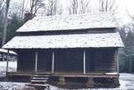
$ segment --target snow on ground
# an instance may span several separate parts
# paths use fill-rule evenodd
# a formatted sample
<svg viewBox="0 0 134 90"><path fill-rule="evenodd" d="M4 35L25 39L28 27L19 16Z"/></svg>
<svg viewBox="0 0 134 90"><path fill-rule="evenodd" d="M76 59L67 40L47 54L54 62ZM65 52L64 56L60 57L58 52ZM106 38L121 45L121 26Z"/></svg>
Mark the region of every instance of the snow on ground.
<svg viewBox="0 0 134 90"><path fill-rule="evenodd" d="M21 83L11 82L0 82L0 90L19 90L25 86L25 83Z"/></svg>
<svg viewBox="0 0 134 90"><path fill-rule="evenodd" d="M6 68L7 62L5 61L0 61L0 77L5 77L6 75ZM17 67L16 69L17 65L17 61L9 61L9 62L8 66L9 64L8 70L9 72L13 72L16 71Z"/></svg>
<svg viewBox="0 0 134 90"><path fill-rule="evenodd" d="M122 73L120 73L120 87L116 88L99 88L91 89L94 90L134 90L134 74ZM25 83L11 82L5 82L1 81L0 84L0 90L20 90L20 88L25 86ZM5 70L6 72L6 62L4 61L0 61L0 77L5 77L6 73ZM9 71L16 71L17 63L16 61L10 61L9 64ZM68 90L70 89L57 88L59 87L51 86L50 84L50 88L49 90ZM76 89L78 90L92 90L89 88L90 89L84 89L84 88L82 89ZM45 89L47 90L49 89ZM76 90L75 88L74 90Z"/></svg>
<svg viewBox="0 0 134 90"><path fill-rule="evenodd" d="M121 89L125 89L134 90L134 74L121 73L120 76L120 87Z"/></svg>

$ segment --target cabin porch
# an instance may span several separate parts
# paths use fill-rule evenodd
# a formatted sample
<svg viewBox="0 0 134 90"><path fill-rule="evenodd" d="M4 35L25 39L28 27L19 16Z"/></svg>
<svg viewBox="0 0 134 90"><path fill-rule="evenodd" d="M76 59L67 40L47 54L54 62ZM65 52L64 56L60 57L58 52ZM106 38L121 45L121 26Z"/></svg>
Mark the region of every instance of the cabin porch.
<svg viewBox="0 0 134 90"><path fill-rule="evenodd" d="M117 53L117 48L99 48L101 49L95 48L91 48L93 49L67 49L43 50L19 50L18 53L18 65L17 72L8 72L7 74L10 79L11 76L11 79L15 79L15 77L27 77L27 80L30 81L30 77L34 75L49 75L50 78L49 79L50 82L54 81L55 82L63 82L61 83L54 83L57 84L63 84L66 82L71 82L75 80L76 81L80 83L81 82L86 82L84 83L92 82L96 83L97 82L103 81L106 83L105 81L114 83L114 80L119 84L118 80L119 76L118 72ZM88 84L91 85L93 84Z"/></svg>

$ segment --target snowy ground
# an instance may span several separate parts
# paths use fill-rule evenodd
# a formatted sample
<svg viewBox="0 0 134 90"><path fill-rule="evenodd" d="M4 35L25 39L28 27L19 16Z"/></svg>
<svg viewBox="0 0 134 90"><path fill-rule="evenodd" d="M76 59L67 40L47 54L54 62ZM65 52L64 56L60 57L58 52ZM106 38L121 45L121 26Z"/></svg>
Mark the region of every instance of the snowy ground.
<svg viewBox="0 0 134 90"><path fill-rule="evenodd" d="M120 73L120 85L121 83L120 87L116 88L111 89L113 88L99 88L91 89L94 90L134 90L134 74L122 73ZM2 82L1 80L0 85L0 90L22 90L20 88L24 87L25 85L25 83L10 82ZM6 65L6 62L0 62L0 77L2 77L6 75L5 73L6 67L5 69ZM10 62L9 65L9 71L16 71L16 66L17 66L16 62ZM64 89L53 86L50 85L50 90L70 90L68 89ZM77 89L80 90L91 90L89 87L89 89L83 89L85 88L81 89Z"/></svg>
<svg viewBox="0 0 134 90"><path fill-rule="evenodd" d="M6 71L6 67L7 63L6 61L0 61L0 77L5 77L6 76L6 72L4 71ZM17 63L16 61L10 61L8 65L9 65L8 71L12 71L12 72L16 71Z"/></svg>

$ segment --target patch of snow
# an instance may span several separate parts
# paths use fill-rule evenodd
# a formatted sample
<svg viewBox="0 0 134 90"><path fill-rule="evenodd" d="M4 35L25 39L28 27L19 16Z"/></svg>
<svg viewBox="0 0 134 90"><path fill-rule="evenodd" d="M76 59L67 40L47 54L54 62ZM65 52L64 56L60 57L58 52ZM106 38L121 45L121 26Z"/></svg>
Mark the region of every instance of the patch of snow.
<svg viewBox="0 0 134 90"><path fill-rule="evenodd" d="M95 34L78 34L62 35L50 35L34 36L17 36L15 37L5 45L4 46L3 48L8 48L13 49L18 48L16 49L21 48L82 48L97 47L95 48L104 47L123 47L123 43L118 32L114 33L107 33L97 34L99 33Z"/></svg>
<svg viewBox="0 0 134 90"><path fill-rule="evenodd" d="M8 50L2 49L0 49L0 52L4 53L8 53ZM17 55L17 53L13 51L10 50L9 53L12 54Z"/></svg>
<svg viewBox="0 0 134 90"><path fill-rule="evenodd" d="M6 68L7 62L5 61L0 61L0 77L5 77L6 75ZM17 69L17 61L9 61L8 71L11 72L15 72Z"/></svg>
<svg viewBox="0 0 134 90"><path fill-rule="evenodd" d="M120 88L124 89L122 90L128 89L130 90L134 90L134 74L123 73L121 74L120 75Z"/></svg>
<svg viewBox="0 0 134 90"><path fill-rule="evenodd" d="M107 75L117 75L119 73L115 72L112 72L108 73L104 73Z"/></svg>
<svg viewBox="0 0 134 90"><path fill-rule="evenodd" d="M0 82L0 90L21 90L21 87L22 89L25 85L25 83L13 82Z"/></svg>

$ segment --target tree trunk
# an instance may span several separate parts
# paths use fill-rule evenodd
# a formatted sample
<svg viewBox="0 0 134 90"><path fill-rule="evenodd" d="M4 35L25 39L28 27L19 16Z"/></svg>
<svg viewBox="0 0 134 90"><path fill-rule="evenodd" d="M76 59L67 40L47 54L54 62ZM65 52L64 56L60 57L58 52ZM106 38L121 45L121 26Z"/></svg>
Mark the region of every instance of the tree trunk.
<svg viewBox="0 0 134 90"><path fill-rule="evenodd" d="M6 0L5 15L4 18L4 28L3 35L2 46L5 44L6 40L7 27L8 23L8 19L7 15L8 17L8 13L10 2L10 0Z"/></svg>

